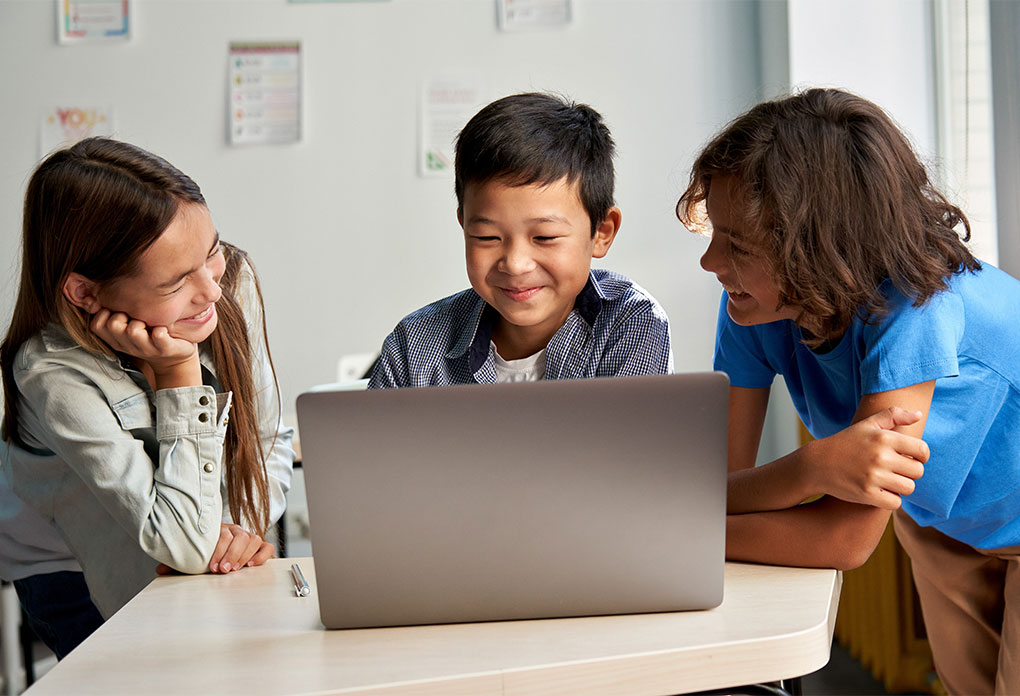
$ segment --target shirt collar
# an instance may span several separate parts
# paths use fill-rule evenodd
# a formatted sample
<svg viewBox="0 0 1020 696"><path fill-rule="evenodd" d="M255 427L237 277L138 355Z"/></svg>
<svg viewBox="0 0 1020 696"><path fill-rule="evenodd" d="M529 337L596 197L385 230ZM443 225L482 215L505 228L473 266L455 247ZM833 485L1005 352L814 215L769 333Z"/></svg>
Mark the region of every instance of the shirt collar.
<svg viewBox="0 0 1020 696"><path fill-rule="evenodd" d="M491 337L499 317L498 312L476 295L477 305L454 346L447 352L446 357L452 359L468 354L469 368L473 374L488 360ZM602 304L608 297L591 270L587 282L575 301L574 308L586 323L593 325L602 308Z"/></svg>
<svg viewBox="0 0 1020 696"><path fill-rule="evenodd" d="M43 327L41 334L42 341L44 346L48 352L60 352L73 349L80 348L79 344L74 341L66 330L62 325L55 323L50 323Z"/></svg>

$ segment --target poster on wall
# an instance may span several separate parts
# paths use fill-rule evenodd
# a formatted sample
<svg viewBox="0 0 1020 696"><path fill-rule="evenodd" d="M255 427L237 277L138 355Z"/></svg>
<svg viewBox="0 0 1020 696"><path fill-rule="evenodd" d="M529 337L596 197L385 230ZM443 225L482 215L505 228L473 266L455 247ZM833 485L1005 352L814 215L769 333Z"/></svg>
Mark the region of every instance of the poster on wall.
<svg viewBox="0 0 1020 696"><path fill-rule="evenodd" d="M70 145L84 138L92 136L112 136L114 132L114 121L112 109L105 107L80 106L56 106L44 113L40 124L39 153L40 160L57 148Z"/></svg>
<svg viewBox="0 0 1020 696"><path fill-rule="evenodd" d="M544 28L561 27L570 24L573 13L571 0L497 0L498 26L502 31L518 31Z"/></svg>
<svg viewBox="0 0 1020 696"><path fill-rule="evenodd" d="M57 23L58 41L62 44L97 41L127 41L130 37L131 14L129 0L55 0L57 8Z"/></svg>
<svg viewBox="0 0 1020 696"><path fill-rule="evenodd" d="M443 176L453 171L454 159L454 142L457 134L483 103L483 88L481 79L473 76L443 76L429 80L422 84L419 108L419 137L418 172L421 177Z"/></svg>
<svg viewBox="0 0 1020 696"><path fill-rule="evenodd" d="M231 42L229 48L229 79L228 100L229 127L228 142L233 145L248 144L292 143L300 140L301 89L300 74L300 42L294 41L274 42Z"/></svg>

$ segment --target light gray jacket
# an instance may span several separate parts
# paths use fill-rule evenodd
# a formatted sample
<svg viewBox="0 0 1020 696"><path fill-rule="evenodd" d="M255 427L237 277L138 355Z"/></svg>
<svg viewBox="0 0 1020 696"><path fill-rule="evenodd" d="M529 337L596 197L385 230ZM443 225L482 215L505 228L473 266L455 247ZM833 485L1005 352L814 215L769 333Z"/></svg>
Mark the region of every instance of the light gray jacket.
<svg viewBox="0 0 1020 696"><path fill-rule="evenodd" d="M186 573L204 573L220 534L220 521L230 522L223 472L223 446L232 394L217 394L210 354L200 349L205 385L153 391L143 375L128 362L93 354L76 344L61 326L51 324L19 349L13 370L19 393L19 426L26 448L0 442L0 460L16 495L32 507L6 516L18 529L0 523L0 552L10 575L22 576L73 566L74 557L81 563L93 600L105 618L110 616L153 579L159 562ZM276 387L261 334L261 314L247 310L256 306L249 284L241 302L246 309L254 351L255 380L270 496L270 522L275 522L283 513L295 455L291 445L294 430L281 424ZM15 542L30 543L34 536L48 547L26 562ZM67 546L63 562L54 528Z"/></svg>

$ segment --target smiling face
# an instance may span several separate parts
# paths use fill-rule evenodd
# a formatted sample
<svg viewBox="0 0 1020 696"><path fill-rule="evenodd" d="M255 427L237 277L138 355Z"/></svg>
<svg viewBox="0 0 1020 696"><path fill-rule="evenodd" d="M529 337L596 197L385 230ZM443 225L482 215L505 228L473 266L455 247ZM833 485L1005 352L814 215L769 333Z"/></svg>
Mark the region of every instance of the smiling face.
<svg viewBox="0 0 1020 696"><path fill-rule="evenodd" d="M501 319L492 337L501 356L506 359L526 357L542 349L565 321L589 277L591 259L605 257L619 227L620 211L613 207L592 236L591 221L579 198L577 181L570 185L565 178L549 184L509 185L499 180L469 184L465 187L462 210L457 214L465 235L467 273L472 286L479 295L499 312Z"/></svg>
<svg viewBox="0 0 1020 696"><path fill-rule="evenodd" d="M145 323L149 327L166 326L171 336L198 343L209 337L217 325L215 303L222 295L219 283L225 269L225 262L216 230L206 207L199 204L182 204L168 227L140 258L134 274L101 285L96 292L96 298L101 306L115 312L122 312Z"/></svg>
<svg viewBox="0 0 1020 696"><path fill-rule="evenodd" d="M769 271L769 262L762 254L762 249L755 242L752 226L747 219L746 206L742 198L738 180L731 176L713 177L707 200L707 212L712 224L712 235L709 247L701 258L701 267L715 274L728 293L727 313L734 322L741 325L755 325L786 319L796 320L801 313L798 309L790 305L780 307L779 290Z"/></svg>

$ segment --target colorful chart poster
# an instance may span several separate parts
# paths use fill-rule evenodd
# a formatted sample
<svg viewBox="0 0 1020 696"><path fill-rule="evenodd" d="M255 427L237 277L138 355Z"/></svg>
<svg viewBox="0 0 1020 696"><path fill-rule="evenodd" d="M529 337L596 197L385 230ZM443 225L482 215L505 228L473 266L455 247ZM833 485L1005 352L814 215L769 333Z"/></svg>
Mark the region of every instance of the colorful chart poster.
<svg viewBox="0 0 1020 696"><path fill-rule="evenodd" d="M129 40L130 36L130 9L129 0L56 0L58 40L61 44L66 44L87 41Z"/></svg>
<svg viewBox="0 0 1020 696"><path fill-rule="evenodd" d="M441 77L425 82L421 91L419 121L419 143L418 167L420 176L442 176L453 170L454 158L454 141L460 130L482 105L483 93L481 80L473 77Z"/></svg>
<svg viewBox="0 0 1020 696"><path fill-rule="evenodd" d="M229 144L286 143L299 141L301 136L300 119L301 111L300 42L260 42L254 43L232 42L229 51Z"/></svg>
<svg viewBox="0 0 1020 696"><path fill-rule="evenodd" d="M59 147L70 145L86 137L99 135L110 136L114 134L114 122L112 109L102 107L79 106L58 106L44 113L40 127L39 150L40 159Z"/></svg>

